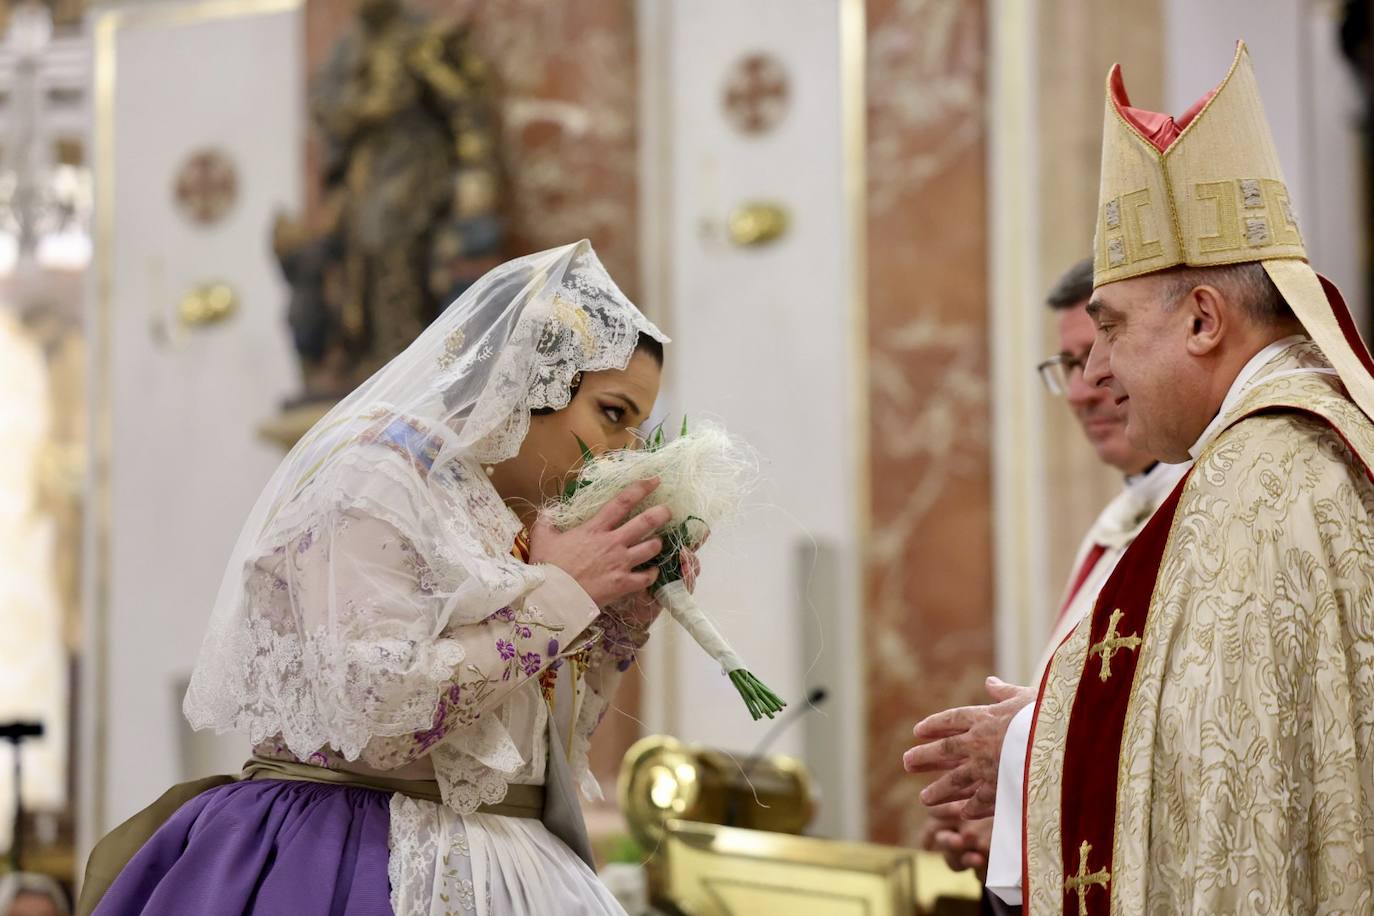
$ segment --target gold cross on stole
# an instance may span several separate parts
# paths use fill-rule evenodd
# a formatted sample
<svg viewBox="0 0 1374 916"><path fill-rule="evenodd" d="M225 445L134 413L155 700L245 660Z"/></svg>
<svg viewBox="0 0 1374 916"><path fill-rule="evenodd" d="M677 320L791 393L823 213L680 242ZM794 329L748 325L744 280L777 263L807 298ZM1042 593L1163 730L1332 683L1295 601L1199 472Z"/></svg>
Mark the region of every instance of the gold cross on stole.
<svg viewBox="0 0 1374 916"><path fill-rule="evenodd" d="M1112 656L1120 649L1135 650L1141 645L1141 637L1133 635L1126 637L1118 636L1116 628L1123 614L1119 608L1112 612L1109 621L1109 626L1102 641L1091 647L1088 655L1100 655L1101 659L1100 680L1106 682L1111 676L1110 664Z"/></svg>
<svg viewBox="0 0 1374 916"><path fill-rule="evenodd" d="M1105 890L1110 883L1111 877L1109 870L1103 868L1091 873L1087 872L1087 864L1092 848L1086 840L1080 847L1080 861L1078 871L1076 875L1066 878L1065 883L1065 891L1076 892L1078 897L1078 910L1079 916L1087 916L1086 901L1088 890L1094 885L1101 885Z"/></svg>

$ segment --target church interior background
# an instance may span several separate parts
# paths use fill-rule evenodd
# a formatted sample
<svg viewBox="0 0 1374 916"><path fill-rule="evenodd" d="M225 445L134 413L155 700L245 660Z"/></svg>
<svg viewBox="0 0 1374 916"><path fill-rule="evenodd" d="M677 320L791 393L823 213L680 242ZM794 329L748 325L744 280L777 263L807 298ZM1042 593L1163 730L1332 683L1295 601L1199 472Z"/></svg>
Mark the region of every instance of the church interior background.
<svg viewBox="0 0 1374 916"><path fill-rule="evenodd" d="M672 337L660 413L714 415L760 450L765 481L748 513L705 551L701 603L800 713L775 735L747 720L713 663L663 621L595 741L592 765L608 800L587 810L601 858L631 868L670 855L664 816L712 824L711 805L742 788L740 763L769 739L753 781L777 799L746 825L777 838L768 855L785 868L739 899L781 901L797 874L839 857L856 865L856 896L958 912L969 882L913 849L924 815L899 758L923 714L981 698L984 675L1026 679L1047 633L1079 536L1116 488L1061 407L1035 384L1034 365L1055 348L1042 294L1062 269L1091 250L1103 73L1120 60L1140 104L1181 112L1240 36L1250 44L1308 247L1368 324L1372 72L1366 4L1319 0L589 0L51 0L2 0L0 12L0 723L42 722L44 735L18 743L23 784L14 785L9 742L0 742L0 850L16 846L10 806L22 796L23 866L73 883L92 842L176 781L240 767L241 738L191 733L179 705L226 555L257 492L309 421L399 349L467 284L502 259L588 237L629 296ZM749 855L700 825L680 824L675 878L653 863L656 895L693 894L684 877ZM685 766L699 784L690 800L673 777Z"/></svg>

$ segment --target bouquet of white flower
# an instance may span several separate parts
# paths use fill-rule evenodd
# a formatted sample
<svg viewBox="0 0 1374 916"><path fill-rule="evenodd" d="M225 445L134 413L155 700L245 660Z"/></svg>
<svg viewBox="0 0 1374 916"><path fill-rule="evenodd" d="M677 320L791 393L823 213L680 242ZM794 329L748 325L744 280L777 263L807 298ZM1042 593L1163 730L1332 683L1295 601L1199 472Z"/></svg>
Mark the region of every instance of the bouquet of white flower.
<svg viewBox="0 0 1374 916"><path fill-rule="evenodd" d="M635 510L635 514L657 505L669 505L673 519L659 534L665 547L650 564L660 569L654 597L712 658L719 662L744 700L753 718L771 717L787 705L751 673L697 604L683 582L682 551L700 546L710 529L737 511L757 475L757 461L751 449L710 423L689 431L685 420L679 437L669 440L660 426L639 448L614 451L595 457L583 443L583 465L577 477L569 482L561 500L544 509L553 526L565 531L589 520L628 485L657 476L660 486Z"/></svg>

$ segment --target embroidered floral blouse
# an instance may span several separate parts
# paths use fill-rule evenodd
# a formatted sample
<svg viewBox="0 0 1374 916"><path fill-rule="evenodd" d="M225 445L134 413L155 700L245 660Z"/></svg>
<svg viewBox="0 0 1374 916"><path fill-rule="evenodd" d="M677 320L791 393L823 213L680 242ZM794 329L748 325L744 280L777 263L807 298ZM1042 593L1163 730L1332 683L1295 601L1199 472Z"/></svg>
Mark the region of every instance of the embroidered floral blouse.
<svg viewBox="0 0 1374 916"><path fill-rule="evenodd" d="M609 707L619 680L647 639L647 631L625 624L615 612L601 612L572 578L558 567L542 566L543 582L477 623L452 625L435 635L456 662L447 681L435 692L431 726L406 735L372 738L357 761L349 761L335 748L324 746L300 763L396 777L438 779L446 804L464 813L503 799L508 783L543 783L548 715L554 711L559 732L570 745L570 764L586 795L600 798L600 790L587 768L588 741ZM372 619L385 614L388 600L408 608L441 592L435 573L393 524L352 509L322 539L312 530L252 565L248 587L258 605L283 618L309 607L341 607ZM258 756L296 761L278 735L256 745Z"/></svg>

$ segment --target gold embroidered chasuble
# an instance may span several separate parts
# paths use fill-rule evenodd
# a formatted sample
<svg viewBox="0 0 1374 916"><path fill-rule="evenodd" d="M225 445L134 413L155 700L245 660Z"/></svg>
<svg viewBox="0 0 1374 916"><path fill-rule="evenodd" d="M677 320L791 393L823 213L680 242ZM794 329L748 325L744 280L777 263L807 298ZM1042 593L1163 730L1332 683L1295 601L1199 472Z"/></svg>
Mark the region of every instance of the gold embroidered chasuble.
<svg viewBox="0 0 1374 916"><path fill-rule="evenodd" d="M1032 914L1374 913L1374 481L1374 424L1352 403L1334 375L1293 371L1327 366L1319 349L1306 341L1282 352L1261 369L1171 498L1122 560L1094 610L1057 650L1041 686L1027 763L1025 798L1025 902Z"/></svg>

